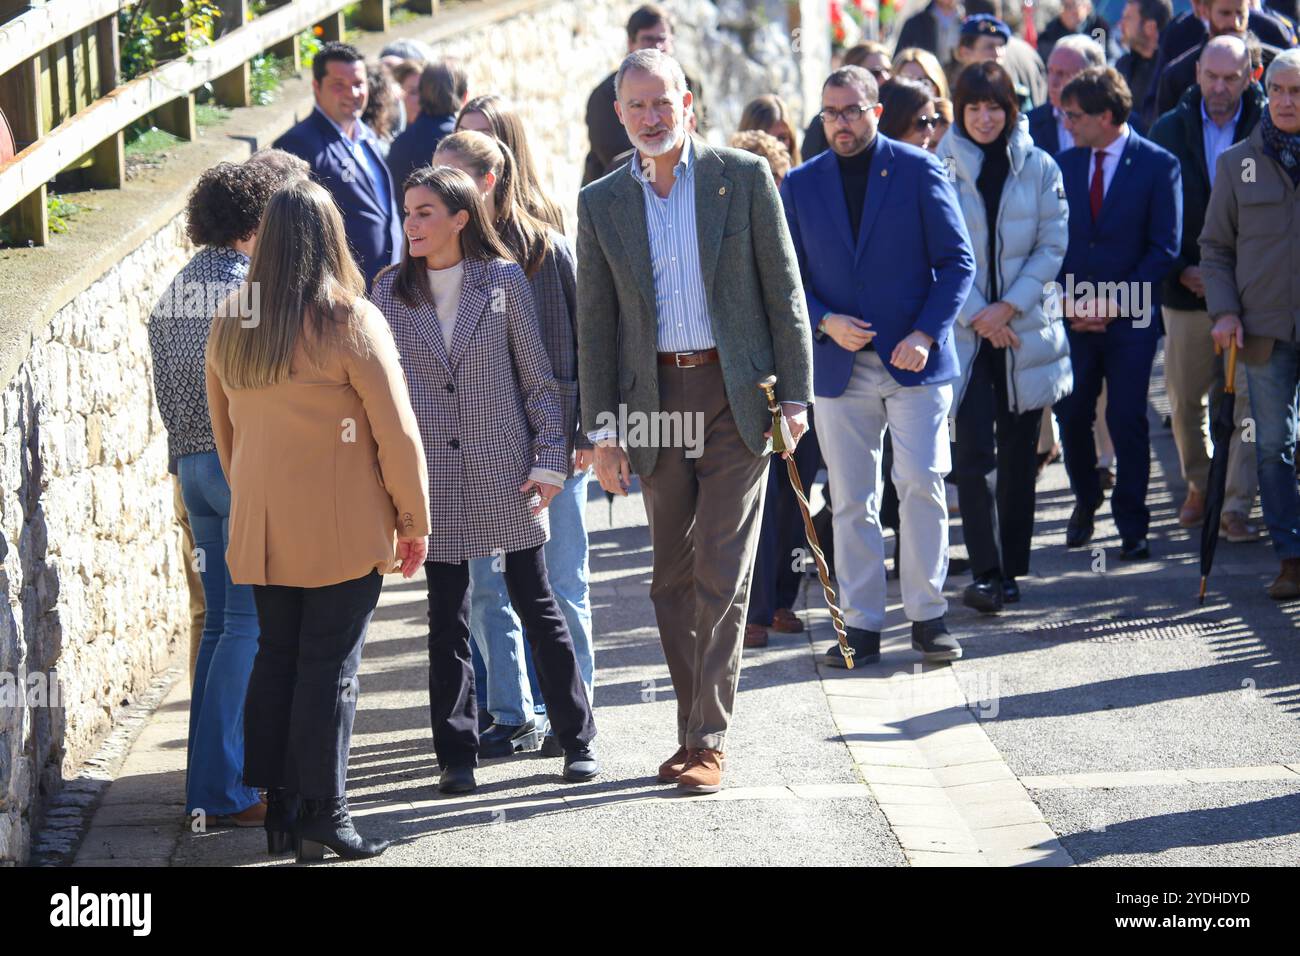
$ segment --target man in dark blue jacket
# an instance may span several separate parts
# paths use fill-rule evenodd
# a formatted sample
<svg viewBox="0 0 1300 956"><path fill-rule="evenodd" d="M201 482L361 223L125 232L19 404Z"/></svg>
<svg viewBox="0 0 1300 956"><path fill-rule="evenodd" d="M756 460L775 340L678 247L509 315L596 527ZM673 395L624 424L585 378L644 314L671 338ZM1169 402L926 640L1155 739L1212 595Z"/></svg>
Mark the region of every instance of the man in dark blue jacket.
<svg viewBox="0 0 1300 956"><path fill-rule="evenodd" d="M1062 289L1074 377L1074 392L1054 406L1060 425L1067 472L1076 501L1067 529L1067 547L1078 548L1092 540L1094 514L1103 501L1093 434L1096 403L1104 381L1108 395L1106 419L1116 455L1117 472L1111 510L1121 538L1121 560L1149 558L1147 493L1150 467L1147 402L1149 380L1160 332L1158 286L1173 264L1179 248L1182 200L1178 159L1133 132L1127 123L1132 97L1122 77L1112 68L1089 68L1067 84L1060 97L1076 146L1057 155L1069 204L1069 245L1058 281Z"/></svg>
<svg viewBox="0 0 1300 956"><path fill-rule="evenodd" d="M369 97L364 58L356 48L346 43L326 43L313 59L313 91L317 102L311 114L272 144L303 159L311 166L312 177L331 193L342 214L351 252L368 285L381 269L399 260L402 248L401 217L398 212L402 202L385 163L374 143L374 134L360 119Z"/></svg>
<svg viewBox="0 0 1300 956"><path fill-rule="evenodd" d="M439 142L454 131L457 114L467 101L468 89L466 73L458 62L450 59L424 67L419 84L420 112L393 141L389 150L387 161L395 185L400 189L412 171L429 164Z"/></svg>
<svg viewBox="0 0 1300 956"><path fill-rule="evenodd" d="M1186 91L1175 109L1161 116L1151 132L1151 139L1177 157L1182 170L1183 226L1180 252L1162 287L1161 302L1166 336L1164 367L1173 431L1187 494L1178 514L1181 526L1198 527L1204 519L1211 456L1205 440L1206 395L1213 405L1222 389L1223 368L1216 359L1200 263L1199 236L1203 228L1219 155L1232 145L1245 139L1260 121L1265 104L1264 91L1251 81L1250 56L1241 38L1226 36L1212 39L1200 53L1197 84ZM1236 430L1230 446L1220 534L1238 543L1258 539L1258 530L1247 521L1259 485L1253 450L1242 443L1242 429ZM1235 405L1240 417L1249 414L1249 393L1243 376L1238 376Z"/></svg>
<svg viewBox="0 0 1300 956"><path fill-rule="evenodd" d="M836 568L849 639L862 664L877 659L886 610L886 581L879 509L883 432L890 427L902 531L907 537L900 568L903 607L912 625L913 646L932 661L960 658L962 648L946 629L943 588L949 561L944 479L951 466L947 421L959 368L951 329L973 282L975 259L954 189L943 166L931 154L877 134L881 111L875 79L862 67L848 66L833 72L823 86L821 114L831 149L788 173L780 186L814 332L814 383L819 441L833 489ZM830 648L826 663L843 666L836 646Z"/></svg>

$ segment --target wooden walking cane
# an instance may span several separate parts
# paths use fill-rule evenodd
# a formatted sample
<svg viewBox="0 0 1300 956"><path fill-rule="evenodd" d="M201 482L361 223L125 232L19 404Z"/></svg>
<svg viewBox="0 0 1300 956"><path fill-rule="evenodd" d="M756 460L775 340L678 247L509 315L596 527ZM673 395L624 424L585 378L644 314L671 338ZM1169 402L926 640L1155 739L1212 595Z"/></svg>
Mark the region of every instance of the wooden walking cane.
<svg viewBox="0 0 1300 956"><path fill-rule="evenodd" d="M835 594L830 582L827 565L811 517L809 504L792 454L786 461L790 481L801 509L804 522L805 535L814 558L827 605L830 611L839 646L846 668L852 669L854 650L849 644L841 609L835 604ZM771 374L758 383L758 387L765 393L773 420L772 435L773 454L777 456L791 447L786 438L788 431L780 405L776 400L774 388L778 378Z"/></svg>

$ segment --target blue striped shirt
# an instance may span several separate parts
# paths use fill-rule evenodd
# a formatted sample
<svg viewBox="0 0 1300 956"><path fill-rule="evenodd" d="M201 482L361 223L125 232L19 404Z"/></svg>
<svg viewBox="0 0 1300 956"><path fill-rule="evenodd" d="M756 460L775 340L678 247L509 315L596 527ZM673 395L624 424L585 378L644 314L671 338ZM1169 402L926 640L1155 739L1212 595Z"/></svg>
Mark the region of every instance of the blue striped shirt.
<svg viewBox="0 0 1300 956"><path fill-rule="evenodd" d="M657 350L661 352L690 352L716 347L702 275L696 217L694 182L695 155L691 137L686 135L680 161L674 168L675 181L667 198L660 198L643 174L639 153L633 155L629 164L630 173L641 185L643 191L656 299L657 327Z"/></svg>

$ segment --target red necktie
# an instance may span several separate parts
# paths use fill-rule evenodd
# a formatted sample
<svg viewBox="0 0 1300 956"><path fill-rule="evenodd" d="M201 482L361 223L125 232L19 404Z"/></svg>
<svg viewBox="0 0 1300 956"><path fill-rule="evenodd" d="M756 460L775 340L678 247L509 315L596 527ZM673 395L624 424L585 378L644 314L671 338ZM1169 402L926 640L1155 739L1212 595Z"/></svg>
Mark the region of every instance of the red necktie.
<svg viewBox="0 0 1300 956"><path fill-rule="evenodd" d="M1103 164L1105 155L1104 151L1096 151L1095 156L1095 168L1090 187L1090 202L1092 217L1094 224L1099 218L1104 198L1104 179Z"/></svg>

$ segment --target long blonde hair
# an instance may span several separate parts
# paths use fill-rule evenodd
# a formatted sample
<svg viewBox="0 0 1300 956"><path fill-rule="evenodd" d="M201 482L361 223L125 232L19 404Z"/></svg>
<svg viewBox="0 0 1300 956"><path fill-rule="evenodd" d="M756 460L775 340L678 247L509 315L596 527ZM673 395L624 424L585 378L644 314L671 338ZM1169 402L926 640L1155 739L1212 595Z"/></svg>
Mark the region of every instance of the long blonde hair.
<svg viewBox="0 0 1300 956"><path fill-rule="evenodd" d="M461 120L467 113L478 112L485 118L497 139L508 147L516 162L516 174L524 207L538 219L547 223L558 232L564 233L563 214L559 207L542 189L529 146L524 123L516 110L501 95L485 94L469 100L457 116L456 130L461 130Z"/></svg>
<svg viewBox="0 0 1300 956"><path fill-rule="evenodd" d="M737 132L756 130L772 135L771 130L779 123L785 123L789 131L790 143L786 144L778 139L788 149L790 165L797 166L802 162L798 140L797 128L792 114L788 107L780 97L773 94L763 94L747 103L742 112Z"/></svg>
<svg viewBox="0 0 1300 956"><path fill-rule="evenodd" d="M550 249L548 224L531 215L522 199L514 158L507 145L479 131L462 130L440 140L434 152L434 165L438 164L440 155L454 155L470 169L476 178L481 179L490 172L495 178L493 200L495 208L495 228L516 262L528 277L532 277L540 267Z"/></svg>
<svg viewBox="0 0 1300 956"><path fill-rule="evenodd" d="M224 384L235 389L267 387L287 381L297 345L303 339L311 359L319 361L325 348L346 341L353 347L366 347L355 310L366 289L364 280L349 251L341 215L330 194L323 187L305 178L277 190L266 206L245 285L222 305L214 320L210 349L211 358Z"/></svg>

